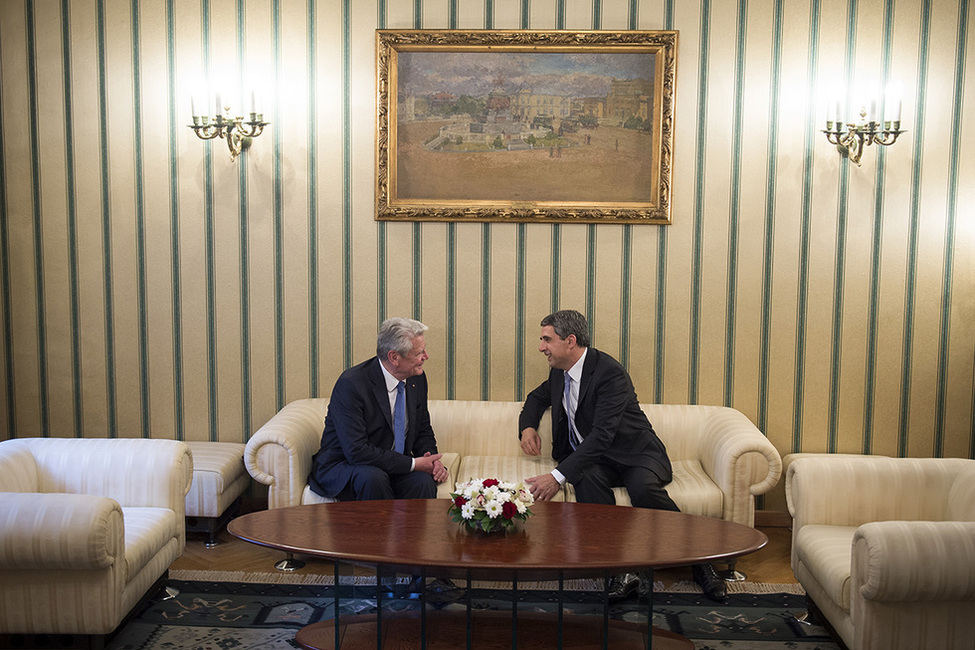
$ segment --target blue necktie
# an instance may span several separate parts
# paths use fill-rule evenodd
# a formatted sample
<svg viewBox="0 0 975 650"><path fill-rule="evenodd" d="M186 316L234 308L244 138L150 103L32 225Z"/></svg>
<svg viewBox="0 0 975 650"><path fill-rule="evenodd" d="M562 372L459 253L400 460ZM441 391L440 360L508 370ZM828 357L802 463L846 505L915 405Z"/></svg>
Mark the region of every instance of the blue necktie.
<svg viewBox="0 0 975 650"><path fill-rule="evenodd" d="M570 409L571 399L571 390L572 378L567 372L564 375L565 382L564 387L564 405L567 417L570 445L574 451L577 446L577 437L574 425L574 409Z"/></svg>
<svg viewBox="0 0 975 650"><path fill-rule="evenodd" d="M401 380L397 385L397 391L394 408L394 450L399 453L404 453L405 441L405 422L406 418L405 409L405 383Z"/></svg>

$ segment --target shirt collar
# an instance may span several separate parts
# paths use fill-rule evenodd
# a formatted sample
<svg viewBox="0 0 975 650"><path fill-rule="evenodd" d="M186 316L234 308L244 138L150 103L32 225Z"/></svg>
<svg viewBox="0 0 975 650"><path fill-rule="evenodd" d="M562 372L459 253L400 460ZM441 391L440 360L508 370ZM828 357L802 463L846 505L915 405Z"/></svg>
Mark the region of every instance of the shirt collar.
<svg viewBox="0 0 975 650"><path fill-rule="evenodd" d="M588 348L583 348L583 352L581 357L577 361L567 372L572 379L579 385L581 386L581 378Z"/></svg>
<svg viewBox="0 0 975 650"><path fill-rule="evenodd" d="M386 368L384 364L380 360L380 366L382 370L384 376L386 387L388 392L393 392L395 391L400 380L396 379Z"/></svg>

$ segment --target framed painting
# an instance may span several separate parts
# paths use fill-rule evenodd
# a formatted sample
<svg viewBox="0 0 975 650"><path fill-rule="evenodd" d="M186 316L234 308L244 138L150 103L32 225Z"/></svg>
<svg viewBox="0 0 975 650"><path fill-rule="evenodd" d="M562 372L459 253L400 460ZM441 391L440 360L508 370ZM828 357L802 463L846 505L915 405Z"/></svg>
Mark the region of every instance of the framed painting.
<svg viewBox="0 0 975 650"><path fill-rule="evenodd" d="M677 31L621 31L377 30L377 220L554 222L666 224L670 222Z"/></svg>

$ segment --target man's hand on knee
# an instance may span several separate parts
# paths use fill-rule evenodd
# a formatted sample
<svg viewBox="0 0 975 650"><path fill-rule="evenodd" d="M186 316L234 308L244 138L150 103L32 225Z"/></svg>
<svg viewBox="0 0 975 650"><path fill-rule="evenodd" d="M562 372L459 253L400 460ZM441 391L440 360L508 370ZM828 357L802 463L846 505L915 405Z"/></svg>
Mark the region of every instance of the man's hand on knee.
<svg viewBox="0 0 975 650"><path fill-rule="evenodd" d="M540 501L544 501L551 500L558 492L561 486L557 480L549 473L525 479L535 500Z"/></svg>
<svg viewBox="0 0 975 650"><path fill-rule="evenodd" d="M427 451L424 456L415 458L414 471L422 471L432 475L436 482L440 483L447 479L449 475L441 461L442 453L432 454Z"/></svg>

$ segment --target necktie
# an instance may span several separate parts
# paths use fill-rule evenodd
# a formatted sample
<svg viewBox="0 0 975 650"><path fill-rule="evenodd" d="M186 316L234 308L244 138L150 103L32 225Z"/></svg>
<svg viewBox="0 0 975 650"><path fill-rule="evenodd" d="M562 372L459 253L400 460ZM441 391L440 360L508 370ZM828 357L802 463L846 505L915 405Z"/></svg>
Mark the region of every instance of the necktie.
<svg viewBox="0 0 975 650"><path fill-rule="evenodd" d="M405 423L406 419L405 408L405 383L401 380L397 385L397 391L394 408L394 450L399 453L404 453L405 441Z"/></svg>
<svg viewBox="0 0 975 650"><path fill-rule="evenodd" d="M567 417L570 445L574 451L577 446L577 436L574 424L574 410L571 400L571 392L572 378L568 373L564 373L565 384L564 385L564 398L563 402Z"/></svg>

